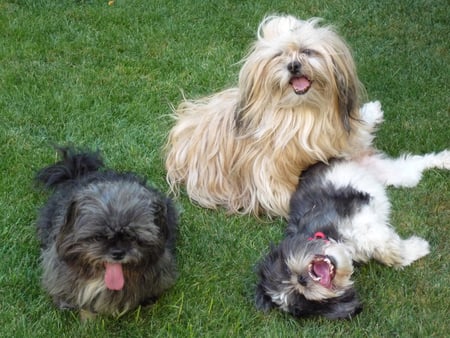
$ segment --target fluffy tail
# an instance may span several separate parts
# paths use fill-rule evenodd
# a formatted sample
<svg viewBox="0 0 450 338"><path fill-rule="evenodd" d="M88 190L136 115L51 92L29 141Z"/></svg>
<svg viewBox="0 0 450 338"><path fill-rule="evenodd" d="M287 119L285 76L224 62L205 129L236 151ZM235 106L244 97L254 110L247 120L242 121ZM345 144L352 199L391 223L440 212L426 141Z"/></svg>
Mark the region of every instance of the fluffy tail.
<svg viewBox="0 0 450 338"><path fill-rule="evenodd" d="M56 147L61 156L62 160L54 164L44 168L39 171L36 176L36 181L43 183L46 188L52 188L60 184L68 181L77 179L90 173L98 171L104 164L99 152L82 152L70 147Z"/></svg>

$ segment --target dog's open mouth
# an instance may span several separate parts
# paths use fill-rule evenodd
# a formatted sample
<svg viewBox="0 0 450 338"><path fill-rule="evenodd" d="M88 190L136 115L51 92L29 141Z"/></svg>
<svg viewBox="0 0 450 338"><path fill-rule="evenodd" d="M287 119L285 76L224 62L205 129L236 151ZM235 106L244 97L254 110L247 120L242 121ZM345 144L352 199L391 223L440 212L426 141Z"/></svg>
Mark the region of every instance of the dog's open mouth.
<svg viewBox="0 0 450 338"><path fill-rule="evenodd" d="M303 95L303 94L307 93L311 86L312 82L312 81L305 76L304 75L302 76L295 76L291 78L290 83L294 91L297 95Z"/></svg>
<svg viewBox="0 0 450 338"><path fill-rule="evenodd" d="M314 259L309 265L309 276L316 282L327 288L331 288L333 279L335 275L335 266L330 258L327 256L317 255Z"/></svg>

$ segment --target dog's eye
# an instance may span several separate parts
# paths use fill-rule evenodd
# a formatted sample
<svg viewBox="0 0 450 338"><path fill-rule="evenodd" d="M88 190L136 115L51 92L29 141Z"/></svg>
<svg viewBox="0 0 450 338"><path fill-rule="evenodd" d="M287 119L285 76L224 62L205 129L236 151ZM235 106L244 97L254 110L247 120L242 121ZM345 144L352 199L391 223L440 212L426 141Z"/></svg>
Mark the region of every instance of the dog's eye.
<svg viewBox="0 0 450 338"><path fill-rule="evenodd" d="M307 55L307 56L311 56L314 52L313 50L309 49L305 49L301 51L301 53Z"/></svg>

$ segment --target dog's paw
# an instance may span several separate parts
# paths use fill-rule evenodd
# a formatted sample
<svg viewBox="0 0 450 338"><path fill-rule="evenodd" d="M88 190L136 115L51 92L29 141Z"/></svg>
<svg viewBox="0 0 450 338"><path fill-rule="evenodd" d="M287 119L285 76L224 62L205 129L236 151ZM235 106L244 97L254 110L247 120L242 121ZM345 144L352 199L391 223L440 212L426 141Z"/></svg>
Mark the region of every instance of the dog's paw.
<svg viewBox="0 0 450 338"><path fill-rule="evenodd" d="M361 119L369 125L371 126L375 126L383 122L383 119L384 113L381 108L381 103L378 101L373 101L365 104L364 104L360 110Z"/></svg>
<svg viewBox="0 0 450 338"><path fill-rule="evenodd" d="M445 150L438 153L432 158L433 166L433 167L441 169L449 169L450 171L450 150Z"/></svg>
<svg viewBox="0 0 450 338"><path fill-rule="evenodd" d="M402 267L409 265L420 258L427 255L430 251L428 242L422 238L415 236L413 236L403 241L403 247L404 249L402 254L403 258L403 261L401 265Z"/></svg>
<svg viewBox="0 0 450 338"><path fill-rule="evenodd" d="M96 313L94 313L88 310L82 309L81 309L79 314L80 316L80 321L83 322L87 322L92 320L96 318Z"/></svg>

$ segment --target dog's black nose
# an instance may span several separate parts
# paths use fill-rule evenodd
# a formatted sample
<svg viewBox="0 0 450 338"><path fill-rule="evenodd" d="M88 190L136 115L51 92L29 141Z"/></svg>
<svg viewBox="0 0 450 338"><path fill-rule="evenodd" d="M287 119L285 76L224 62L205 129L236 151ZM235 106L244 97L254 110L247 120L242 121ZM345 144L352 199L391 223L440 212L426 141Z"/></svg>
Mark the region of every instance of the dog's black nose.
<svg viewBox="0 0 450 338"><path fill-rule="evenodd" d="M110 253L111 253L112 258L115 260L119 260L123 259L125 255L125 251L123 249L117 248L113 248Z"/></svg>
<svg viewBox="0 0 450 338"><path fill-rule="evenodd" d="M307 278L303 275L299 275L297 278L298 283L303 286L306 286L307 284Z"/></svg>
<svg viewBox="0 0 450 338"><path fill-rule="evenodd" d="M295 75L299 74L300 72L301 67L301 63L298 61L291 61L287 66L288 71L292 74Z"/></svg>

